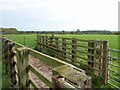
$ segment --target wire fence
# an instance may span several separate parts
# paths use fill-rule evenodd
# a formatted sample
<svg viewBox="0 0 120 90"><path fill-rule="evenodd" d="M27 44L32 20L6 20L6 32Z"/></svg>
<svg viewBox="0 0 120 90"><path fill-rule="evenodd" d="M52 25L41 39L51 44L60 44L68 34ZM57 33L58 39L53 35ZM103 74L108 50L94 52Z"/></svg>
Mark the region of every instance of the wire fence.
<svg viewBox="0 0 120 90"><path fill-rule="evenodd" d="M108 51L109 51L108 62L108 84L109 84L116 88L120 89L120 65L119 67L120 59L120 55L119 57L120 53L120 50L110 49L110 47Z"/></svg>

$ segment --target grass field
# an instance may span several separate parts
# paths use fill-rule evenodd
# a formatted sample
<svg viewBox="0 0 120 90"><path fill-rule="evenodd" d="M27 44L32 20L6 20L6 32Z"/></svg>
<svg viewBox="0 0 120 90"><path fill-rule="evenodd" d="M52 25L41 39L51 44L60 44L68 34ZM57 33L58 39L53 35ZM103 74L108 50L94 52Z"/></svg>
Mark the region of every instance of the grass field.
<svg viewBox="0 0 120 90"><path fill-rule="evenodd" d="M15 34L17 35L14 34L12 35L6 35L4 36L14 41L26 46L32 48L36 47L35 46L36 41L37 37L36 36L38 35L34 34Z"/></svg>
<svg viewBox="0 0 120 90"><path fill-rule="evenodd" d="M89 40L108 40L109 44L109 47L112 49L118 49L118 35L100 35L86 34L82 35L72 34L74 35L70 34L60 34L59 37L63 37L74 38L84 39ZM19 35L15 34L17 35L13 34L11 35L6 35L7 37L15 41L24 45L24 44L29 47L32 48L35 46L36 36L38 35L34 34L17 34ZM24 36L25 38L25 44L24 41Z"/></svg>
<svg viewBox="0 0 120 90"><path fill-rule="evenodd" d="M109 47L113 49L118 49L118 35L95 35L91 34L87 35L89 34L85 35L71 35L67 34L69 35L60 35L63 37L78 38L80 39L93 40L108 40L109 44Z"/></svg>

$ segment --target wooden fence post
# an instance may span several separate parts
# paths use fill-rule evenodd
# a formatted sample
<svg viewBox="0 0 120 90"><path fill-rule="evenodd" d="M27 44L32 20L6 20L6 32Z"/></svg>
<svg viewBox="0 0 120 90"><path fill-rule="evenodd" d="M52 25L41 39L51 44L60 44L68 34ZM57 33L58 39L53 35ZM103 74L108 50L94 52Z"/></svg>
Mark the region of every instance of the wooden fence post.
<svg viewBox="0 0 120 90"><path fill-rule="evenodd" d="M61 53L64 60L66 60L66 39L64 37L62 40L62 52Z"/></svg>
<svg viewBox="0 0 120 90"><path fill-rule="evenodd" d="M76 39L72 39L72 62L74 65L77 58L76 53L77 55L77 40Z"/></svg>
<svg viewBox="0 0 120 90"><path fill-rule="evenodd" d="M48 36L46 36L46 47L47 49L48 41Z"/></svg>
<svg viewBox="0 0 120 90"><path fill-rule="evenodd" d="M49 52L48 51L48 38L46 34L45 39L45 53Z"/></svg>
<svg viewBox="0 0 120 90"><path fill-rule="evenodd" d="M8 53L9 59L9 63L8 61L9 65L9 70L11 81L11 85L12 87L16 87L16 81L17 83L16 77L15 64L14 57L15 53L13 48L14 46L15 45L11 42L8 42L8 51L9 55Z"/></svg>
<svg viewBox="0 0 120 90"><path fill-rule="evenodd" d="M90 90L92 85L92 79L91 77L86 75L84 70L80 70L80 69L78 70L70 66L66 65L63 65L55 68L53 68L52 73L52 86L53 90Z"/></svg>
<svg viewBox="0 0 120 90"><path fill-rule="evenodd" d="M9 57L8 53L9 55L8 50L8 42L10 41L3 39L3 44L2 42L3 46L3 49L2 47L3 53L3 54L2 58L6 60L4 61L5 63L6 71L6 75L8 73L9 69L8 65L9 66L8 60L9 62Z"/></svg>
<svg viewBox="0 0 120 90"><path fill-rule="evenodd" d="M39 35L37 34L36 46L36 49L39 50Z"/></svg>
<svg viewBox="0 0 120 90"><path fill-rule="evenodd" d="M43 43L44 41L44 38L43 40L44 36L41 36L41 50L43 53L44 49L43 50L44 46L43 44L45 43Z"/></svg>
<svg viewBox="0 0 120 90"><path fill-rule="evenodd" d="M102 79L104 84L108 83L107 82L107 77L108 73L107 75L108 70L107 72L108 68L108 41L104 41L103 43L103 47L104 51L103 50L103 55L102 68Z"/></svg>
<svg viewBox="0 0 120 90"><path fill-rule="evenodd" d="M19 84L18 84L20 88L24 89L28 89L29 85L29 79L28 74L29 66L28 61L29 63L29 58L28 60L29 56L28 58L29 53L28 49L24 47L20 47L22 48L18 48L16 49L17 53L17 62L18 66L17 64L18 68L18 78Z"/></svg>
<svg viewBox="0 0 120 90"><path fill-rule="evenodd" d="M46 42L45 44L46 39L45 41L45 36L43 36L43 52L45 52L46 46L45 47Z"/></svg>
<svg viewBox="0 0 120 90"><path fill-rule="evenodd" d="M93 72L93 68L94 64L93 65L94 57L95 56L88 55L88 70L91 72ZM89 47L93 47L94 49L94 43L92 42L88 42L88 47ZM94 54L94 50L92 49L90 49L88 48L88 53L90 54Z"/></svg>
<svg viewBox="0 0 120 90"><path fill-rule="evenodd" d="M95 69L94 73L98 75L102 75L100 74L101 72L101 65L102 67L101 61L102 57L101 59L102 54L102 50L101 52L102 46L102 41L98 41L100 42L95 42L95 43L94 47L99 49L96 49L94 53L95 55L99 55L97 58L96 56L94 60L95 64L94 62L94 67L100 71L96 71Z"/></svg>
<svg viewBox="0 0 120 90"><path fill-rule="evenodd" d="M59 58L60 57L59 54L59 41L58 37L55 37L55 44L56 48L54 49L56 49L56 53L54 53L58 55L54 55Z"/></svg>
<svg viewBox="0 0 120 90"><path fill-rule="evenodd" d="M42 51L42 36L39 35L38 38L38 50L41 51Z"/></svg>
<svg viewBox="0 0 120 90"><path fill-rule="evenodd" d="M41 42L42 44L41 40L41 36L39 34L38 39L38 50L41 51Z"/></svg>
<svg viewBox="0 0 120 90"><path fill-rule="evenodd" d="M88 51L89 55L88 56L88 70L92 71L93 72L98 75L100 75L101 67L101 61L102 57L101 59L102 53L101 51L102 47L102 42L100 41L95 41L91 42L88 42L88 47L94 48L92 49L89 48ZM98 55L100 56L97 56Z"/></svg>
<svg viewBox="0 0 120 90"><path fill-rule="evenodd" d="M50 49L50 54L49 55L54 57L54 55L53 51L54 53L53 49L54 51L53 47L54 49L53 44L54 40L54 36L50 36L49 39L50 39L49 44L50 42L49 46L50 45L49 51Z"/></svg>

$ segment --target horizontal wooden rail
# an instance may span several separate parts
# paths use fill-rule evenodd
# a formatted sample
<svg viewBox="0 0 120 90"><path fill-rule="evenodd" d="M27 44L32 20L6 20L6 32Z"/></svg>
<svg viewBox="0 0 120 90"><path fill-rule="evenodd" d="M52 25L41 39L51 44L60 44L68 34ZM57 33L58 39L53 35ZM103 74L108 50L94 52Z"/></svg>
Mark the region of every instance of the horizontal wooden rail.
<svg viewBox="0 0 120 90"><path fill-rule="evenodd" d="M33 57L40 59L38 60L42 61L50 66L54 68L55 67L60 66L65 64L60 60L47 55L37 51L30 49L29 50L30 55L35 56Z"/></svg>
<svg viewBox="0 0 120 90"><path fill-rule="evenodd" d="M33 79L31 79L30 82L33 88L35 88L35 90L39 90L39 88L37 87L39 87Z"/></svg>
<svg viewBox="0 0 120 90"><path fill-rule="evenodd" d="M104 49L96 48L87 46L79 45L77 46L81 47L93 50L99 50L104 51Z"/></svg>
<svg viewBox="0 0 120 90"><path fill-rule="evenodd" d="M30 64L30 69L32 72L33 73L42 81L49 87L52 87L52 82L51 82L42 75L34 66Z"/></svg>
<svg viewBox="0 0 120 90"><path fill-rule="evenodd" d="M84 42L92 42L92 43L101 41L102 44L104 42L101 40L87 40L75 38L76 40ZM73 38L60 37L57 38L62 39L72 40ZM38 34L38 38L39 36L44 37L51 37L55 39L56 37L49 36L41 35Z"/></svg>

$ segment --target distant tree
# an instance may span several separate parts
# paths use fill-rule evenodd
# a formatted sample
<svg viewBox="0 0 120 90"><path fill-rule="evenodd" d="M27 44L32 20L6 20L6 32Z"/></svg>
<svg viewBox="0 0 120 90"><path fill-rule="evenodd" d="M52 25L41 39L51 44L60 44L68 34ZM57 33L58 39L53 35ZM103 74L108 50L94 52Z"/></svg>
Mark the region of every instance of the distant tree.
<svg viewBox="0 0 120 90"><path fill-rule="evenodd" d="M76 33L79 34L80 33L80 29L77 29Z"/></svg>
<svg viewBox="0 0 120 90"><path fill-rule="evenodd" d="M16 28L1 28L3 34L12 34L19 33Z"/></svg>
<svg viewBox="0 0 120 90"><path fill-rule="evenodd" d="M66 31L62 30L62 34L65 34L65 32Z"/></svg>

